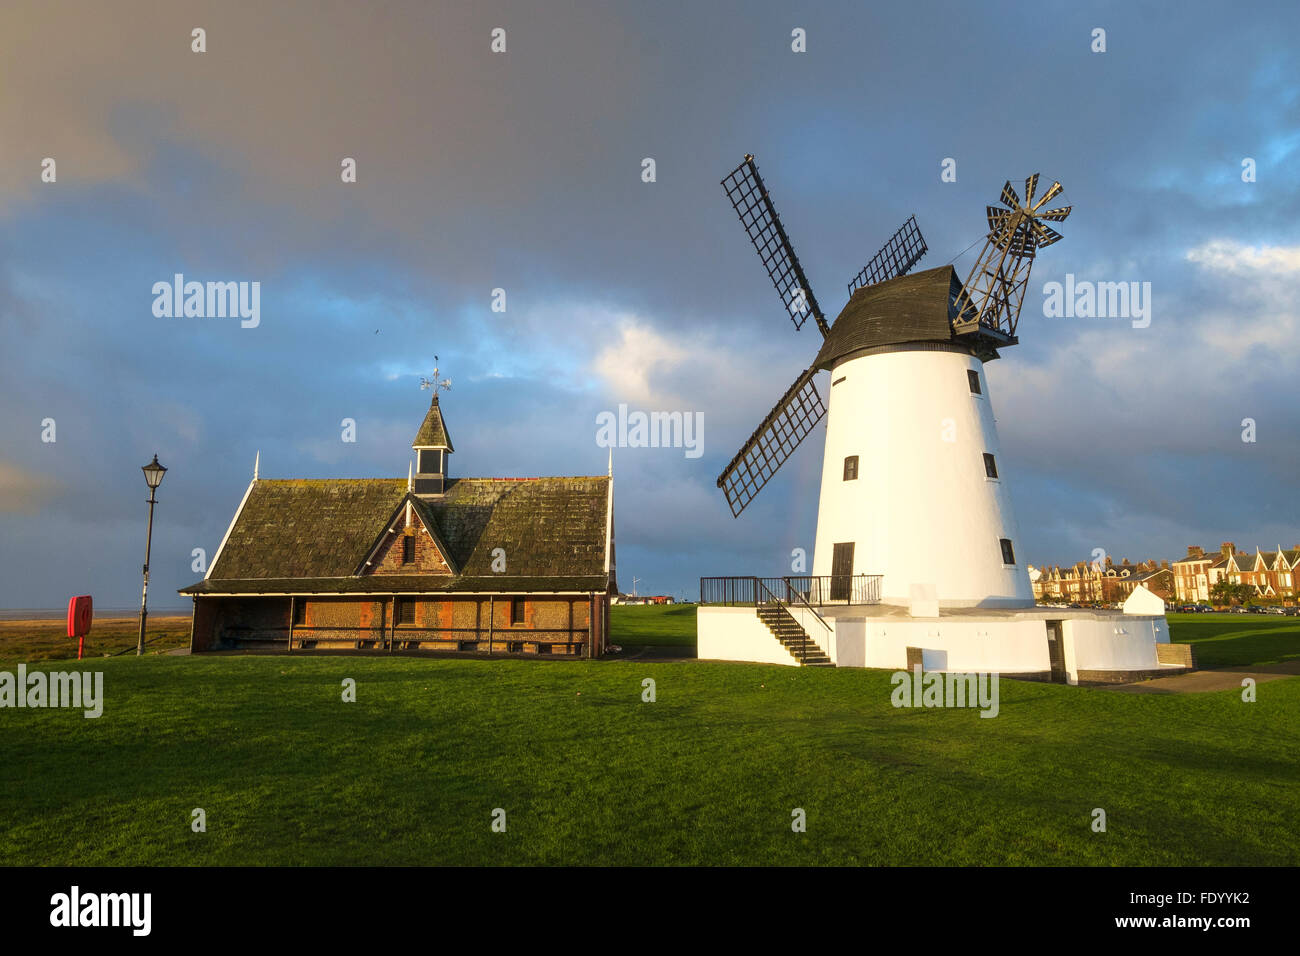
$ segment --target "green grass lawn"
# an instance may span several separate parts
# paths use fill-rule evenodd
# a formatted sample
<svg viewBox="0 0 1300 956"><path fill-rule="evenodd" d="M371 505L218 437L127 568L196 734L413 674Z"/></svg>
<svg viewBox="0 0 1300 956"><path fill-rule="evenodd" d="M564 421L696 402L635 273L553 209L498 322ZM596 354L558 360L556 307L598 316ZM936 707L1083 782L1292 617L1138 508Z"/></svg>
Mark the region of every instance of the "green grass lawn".
<svg viewBox="0 0 1300 956"><path fill-rule="evenodd" d="M623 645L665 645L694 647L696 643L696 605L620 605L611 607L610 627L612 643Z"/></svg>
<svg viewBox="0 0 1300 956"><path fill-rule="evenodd" d="M252 864L1298 864L1300 677L1260 685L1258 702L1243 704L1237 692L1133 696L1102 690L1003 680L1000 716L981 720L976 710L894 710L888 673L707 662L546 662L304 656L150 657L60 664L104 671L106 704L97 721L66 710L0 709L0 863L89 865ZM1093 833L1089 825L1096 806L1108 812L1108 833ZM358 702L341 703L340 682L356 679ZM807 811L808 832L791 833L791 810ZM657 703L642 703L642 679L657 681ZM207 833L192 833L194 807L207 810ZM507 832L492 833L491 812L506 809Z"/></svg>
<svg viewBox="0 0 1300 956"><path fill-rule="evenodd" d="M1268 615L1212 614L1169 614L1170 634L1175 642L1192 644L1199 668L1208 669L1246 667L1261 664L1278 664L1300 659L1300 618Z"/></svg>

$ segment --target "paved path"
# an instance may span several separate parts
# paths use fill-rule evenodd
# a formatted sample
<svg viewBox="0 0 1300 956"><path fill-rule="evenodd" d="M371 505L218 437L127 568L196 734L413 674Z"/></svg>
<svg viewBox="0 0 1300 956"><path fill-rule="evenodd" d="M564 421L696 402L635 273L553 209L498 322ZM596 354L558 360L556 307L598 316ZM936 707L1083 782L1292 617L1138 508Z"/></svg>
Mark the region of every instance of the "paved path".
<svg viewBox="0 0 1300 956"><path fill-rule="evenodd" d="M1155 679L1137 683L1116 685L1109 689L1119 693L1158 694L1206 692L1241 688L1243 678L1252 677L1259 684L1300 674L1300 660L1277 664L1259 665L1249 668L1233 668L1217 670L1203 670L1181 675Z"/></svg>

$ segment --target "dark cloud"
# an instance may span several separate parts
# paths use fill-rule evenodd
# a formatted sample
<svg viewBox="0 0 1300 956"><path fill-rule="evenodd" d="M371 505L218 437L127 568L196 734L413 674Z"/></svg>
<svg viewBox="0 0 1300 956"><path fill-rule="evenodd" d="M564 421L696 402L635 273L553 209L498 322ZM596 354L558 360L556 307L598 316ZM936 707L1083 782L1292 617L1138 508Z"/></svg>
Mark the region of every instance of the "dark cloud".
<svg viewBox="0 0 1300 956"><path fill-rule="evenodd" d="M816 331L790 328L717 183L745 152L755 152L824 307L838 310L846 282L907 215L916 212L938 266L977 238L1002 181L1038 170L1061 179L1076 210L1035 268L1019 346L989 368L1005 463L1030 561L1069 561L1099 546L1134 557L1178 555L1187 543L1289 544L1300 537L1295 511L1297 273L1281 261L1233 270L1187 256L1216 242L1295 250L1300 244L1295 176L1300 110L1295 4L1151 6L935 3L900 5L592 4L9 4L0 15L0 298L0 434L4 472L50 482L35 515L5 514L4 605L59 604L72 590L96 590L103 605L132 603L144 513L139 466L156 451L169 466L155 543L156 593L190 582L191 548L215 550L260 449L267 476L402 475L427 395L415 387L437 352L456 383L447 405L460 474L601 473L594 416L621 403L705 413L704 456L633 448L616 452L620 574L650 589L690 593L699 574L781 571L794 547L811 549L820 461L820 429L741 519L733 521L712 480L816 349ZM1070 273L1096 280L1151 281L1156 304L1151 327L1042 318L1041 285ZM173 275L262 282L262 325L152 317L150 287ZM77 586L45 572L72 537L78 542ZM358 159L359 183L343 187L337 176L343 156ZM39 183L41 157L58 158L59 184ZM507 28L506 55L488 53L490 29ZM57 418L59 442L41 444L39 421ZM189 52L192 27L207 28L208 53ZM1090 30L1107 29L1108 53L1089 53ZM793 27L808 30L808 54L788 50ZM343 417L358 421L356 445L338 441ZM939 182L944 157L958 160L958 182ZM1258 442L1240 441L1243 417L1258 420ZM489 311L494 287L507 289L508 312ZM639 181L645 156L657 160L657 183ZM1240 182L1244 157L1257 160L1258 182Z"/></svg>

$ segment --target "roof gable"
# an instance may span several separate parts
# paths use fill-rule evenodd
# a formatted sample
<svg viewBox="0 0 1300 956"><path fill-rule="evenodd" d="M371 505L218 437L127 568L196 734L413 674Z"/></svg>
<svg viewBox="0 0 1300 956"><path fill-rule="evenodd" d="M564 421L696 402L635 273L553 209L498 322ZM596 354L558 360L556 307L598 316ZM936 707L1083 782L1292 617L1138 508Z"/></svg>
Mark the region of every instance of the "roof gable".
<svg viewBox="0 0 1300 956"><path fill-rule="evenodd" d="M355 574L412 574L425 573L458 575L460 570L438 531L436 520L423 506L422 500L409 492L395 509L381 530L361 566L355 570ZM398 542L406 536L405 513L408 504L411 510L411 529L417 538L414 566L403 564L397 554ZM419 531L425 532L429 540L428 546L419 540Z"/></svg>

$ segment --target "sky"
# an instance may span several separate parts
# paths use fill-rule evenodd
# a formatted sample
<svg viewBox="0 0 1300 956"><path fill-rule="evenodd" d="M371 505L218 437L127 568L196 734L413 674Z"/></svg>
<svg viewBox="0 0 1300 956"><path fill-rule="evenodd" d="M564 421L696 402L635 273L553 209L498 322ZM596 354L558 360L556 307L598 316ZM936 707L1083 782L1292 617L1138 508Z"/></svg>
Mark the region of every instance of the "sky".
<svg viewBox="0 0 1300 956"><path fill-rule="evenodd" d="M824 428L820 426L738 520L715 485L717 475L819 348L816 328L793 329L718 182L752 152L825 311L837 315L849 280L911 213L932 250L917 268L953 263L964 278L1003 182L1036 173L1062 182L1073 213L1034 264L1016 345L986 370L1001 441L999 469L1012 494L1027 563L1181 557L1189 546L1290 547L1300 542L1300 188L1300 6L1227 4L1033 3L516 2L512 3L5 3L0 26L0 608L58 607L86 592L103 608L138 604L148 507L141 467L156 453L169 470L159 491L152 543L151 607L184 607L176 589L195 582L194 549L213 556L259 460L265 478L405 477L435 363L454 384L441 400L453 443L452 476L603 475L609 452L597 442L597 415L619 408L703 414L702 455L671 447L614 449L618 573L623 589L694 597L700 575L788 573L792 548L812 550ZM192 281L260 282L260 320L155 316L153 285L179 272ZM1075 281L1150 283L1150 321L1045 315L1045 286ZM356 160L356 182L342 182L343 159Z"/></svg>

